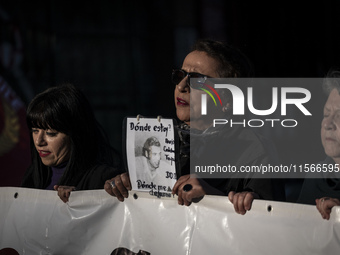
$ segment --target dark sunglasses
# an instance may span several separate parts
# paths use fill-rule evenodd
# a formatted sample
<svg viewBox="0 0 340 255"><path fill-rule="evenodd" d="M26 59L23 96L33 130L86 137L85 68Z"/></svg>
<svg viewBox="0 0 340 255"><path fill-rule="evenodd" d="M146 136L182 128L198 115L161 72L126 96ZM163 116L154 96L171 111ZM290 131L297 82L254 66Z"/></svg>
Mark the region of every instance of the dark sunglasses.
<svg viewBox="0 0 340 255"><path fill-rule="evenodd" d="M176 85L180 83L185 77L188 77L187 81L187 85L194 89L198 89L202 88L207 78L211 78L211 77L199 73L191 72L187 72L181 69L176 69L172 71L172 82ZM196 78L199 79L195 82L191 82L190 79L192 78Z"/></svg>

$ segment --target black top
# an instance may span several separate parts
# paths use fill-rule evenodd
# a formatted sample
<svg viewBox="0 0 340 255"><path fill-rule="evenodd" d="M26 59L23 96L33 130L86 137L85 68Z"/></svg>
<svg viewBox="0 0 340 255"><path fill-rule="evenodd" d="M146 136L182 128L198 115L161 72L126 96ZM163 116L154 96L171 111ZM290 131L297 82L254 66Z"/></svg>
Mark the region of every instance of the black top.
<svg viewBox="0 0 340 255"><path fill-rule="evenodd" d="M112 178L120 173L118 168L110 167L112 166L102 165L97 165L86 171L75 186L77 191L78 190L86 190L103 189L104 187L105 181ZM36 187L34 184L33 178L32 174L26 178L22 185L22 187L31 188L37 188L46 189L48 185L45 187Z"/></svg>
<svg viewBox="0 0 340 255"><path fill-rule="evenodd" d="M340 199L340 179L335 177L331 174L323 175L323 178L312 178L306 174L301 190L297 203L299 203L315 205L315 199L318 199L322 197L329 197L336 198ZM323 161L318 164L335 164L334 160L328 156L324 161Z"/></svg>
<svg viewBox="0 0 340 255"><path fill-rule="evenodd" d="M226 125L221 125L217 128L209 128L203 132L201 131L190 129L188 125L181 123L178 128L180 140L180 145L181 175L190 174L190 160L197 165L211 165L229 165L238 167L265 164L278 164L278 159L274 145L266 138L254 132L250 129L239 126L230 127ZM204 180L212 186L218 189L227 195L231 191L239 192L246 191L251 191L256 193L263 199L285 201L285 195L283 182L279 179L240 178L234 178L229 174L225 174L225 177L220 178L204 178ZM221 162L216 162L217 158Z"/></svg>

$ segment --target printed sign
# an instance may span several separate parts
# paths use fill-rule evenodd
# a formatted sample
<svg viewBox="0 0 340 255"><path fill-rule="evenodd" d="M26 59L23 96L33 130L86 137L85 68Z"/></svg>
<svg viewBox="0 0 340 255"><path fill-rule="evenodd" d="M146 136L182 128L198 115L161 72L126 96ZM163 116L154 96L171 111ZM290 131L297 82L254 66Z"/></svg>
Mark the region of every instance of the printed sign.
<svg viewBox="0 0 340 255"><path fill-rule="evenodd" d="M172 189L177 179L176 173L175 152L175 133L174 122L172 119L154 118L141 118L126 118L126 158L128 170L133 190L149 192L150 195L158 197L170 197Z"/></svg>

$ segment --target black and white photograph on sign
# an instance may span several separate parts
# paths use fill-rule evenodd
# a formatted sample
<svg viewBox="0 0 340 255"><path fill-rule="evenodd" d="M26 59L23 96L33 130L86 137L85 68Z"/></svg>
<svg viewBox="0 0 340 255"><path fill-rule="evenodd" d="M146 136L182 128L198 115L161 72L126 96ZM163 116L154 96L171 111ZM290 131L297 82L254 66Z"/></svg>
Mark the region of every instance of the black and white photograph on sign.
<svg viewBox="0 0 340 255"><path fill-rule="evenodd" d="M175 137L172 119L142 118L127 118L126 127L126 152L128 169L133 191L134 190L149 192L150 195L160 197L171 197L171 191L176 181L175 147Z"/></svg>

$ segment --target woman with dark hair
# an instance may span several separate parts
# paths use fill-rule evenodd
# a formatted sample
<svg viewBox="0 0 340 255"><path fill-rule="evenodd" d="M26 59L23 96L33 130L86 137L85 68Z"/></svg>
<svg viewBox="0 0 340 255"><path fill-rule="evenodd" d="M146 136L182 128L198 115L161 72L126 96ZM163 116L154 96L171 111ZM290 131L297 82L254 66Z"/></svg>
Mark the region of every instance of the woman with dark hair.
<svg viewBox="0 0 340 255"><path fill-rule="evenodd" d="M244 214L251 208L252 201L257 198L269 200L284 200L283 183L275 182L270 179L248 178L237 178L231 174L225 174L221 177L209 178L190 174L190 162L201 162L207 165L230 165L238 167L245 165L256 165L272 163L277 163L277 156L270 141L250 130L239 126L231 127L224 125L214 128L213 119L226 119L232 115L232 97L230 92L223 90L218 92L221 98L221 106L215 107L214 101L209 96L206 102L210 111L208 115L201 115L201 102L202 94L207 93L200 89L209 78L231 78L252 77L253 73L252 65L246 56L238 50L225 43L212 40L199 40L194 45L191 52L185 57L181 69L172 70L172 80L174 84L174 99L177 117L181 121L177 128L180 139L180 176L173 188L172 193L178 195L178 204L188 206L193 202L199 201L206 195L221 195L228 196L237 213ZM104 187L109 194L116 197L122 202L128 195L128 190L132 190L128 175L124 173L107 181ZM193 78L199 79L201 82L194 81ZM217 157L221 162L214 161Z"/></svg>
<svg viewBox="0 0 340 255"><path fill-rule="evenodd" d="M108 178L113 175L117 174L120 167L120 158L117 152L111 147L105 134L98 122L96 120L92 109L88 101L82 91L71 84L65 84L63 85L50 88L34 97L28 106L26 118L28 127L32 132L31 139L31 155L32 163L26 172L22 183L22 187L52 190L57 190L61 199L66 202L72 190L101 189Z"/></svg>

